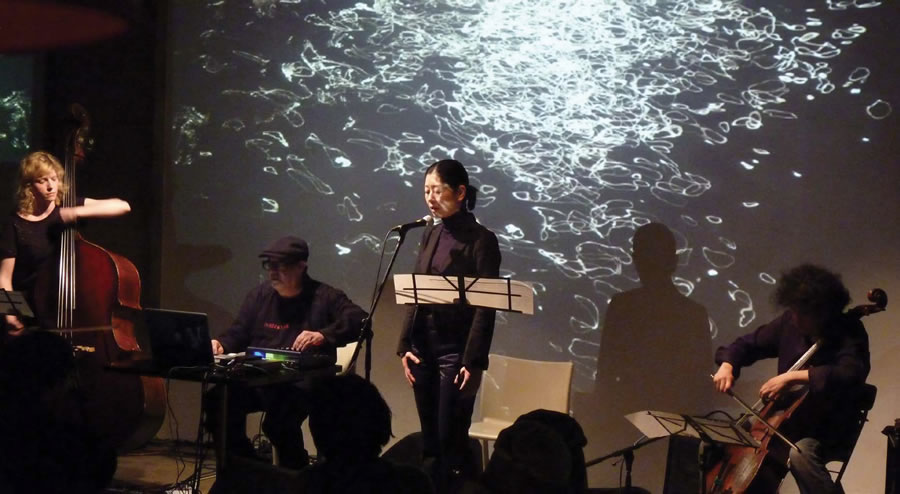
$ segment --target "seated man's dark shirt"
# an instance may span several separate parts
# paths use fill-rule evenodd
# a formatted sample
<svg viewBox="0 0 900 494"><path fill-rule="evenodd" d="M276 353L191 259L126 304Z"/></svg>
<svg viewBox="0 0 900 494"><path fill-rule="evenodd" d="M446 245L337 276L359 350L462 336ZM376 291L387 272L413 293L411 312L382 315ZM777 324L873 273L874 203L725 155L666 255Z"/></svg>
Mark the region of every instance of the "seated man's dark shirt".
<svg viewBox="0 0 900 494"><path fill-rule="evenodd" d="M240 352L251 346L271 348L289 348L302 330L320 331L326 339L321 351L334 352L336 348L357 340L366 313L349 299L342 291L305 276L302 291L297 297L283 298L267 283L261 284L248 293L233 324L217 339L227 352Z"/></svg>

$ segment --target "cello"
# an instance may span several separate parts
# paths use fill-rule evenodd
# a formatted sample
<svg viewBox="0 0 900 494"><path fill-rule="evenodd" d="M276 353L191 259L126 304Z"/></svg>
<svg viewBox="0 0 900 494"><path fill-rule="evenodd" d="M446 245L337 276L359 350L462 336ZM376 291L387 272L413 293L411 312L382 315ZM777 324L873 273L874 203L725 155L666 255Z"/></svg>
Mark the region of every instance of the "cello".
<svg viewBox="0 0 900 494"><path fill-rule="evenodd" d="M798 448L791 440L792 432L797 426L798 411L811 406L807 386L799 385L788 389L784 395L765 403L761 400L751 407L730 390L726 392L740 403L748 412L736 422L735 426L744 428L759 445L754 448L737 445L729 445L718 450L721 455L713 465L703 471L703 492L709 494L766 494L776 492L783 479L789 470L788 461L790 451ZM867 297L872 304L861 305L849 310L847 316L859 318L885 310L888 296L882 289L872 289ZM825 344L824 338L819 338L791 367L788 371L804 369L817 350Z"/></svg>
<svg viewBox="0 0 900 494"><path fill-rule="evenodd" d="M134 449L151 440L161 426L165 413L165 390L162 379L115 373L106 368L112 361L128 359L133 353L141 351L135 333L136 320L140 315L140 276L135 266L127 259L86 240L73 228L65 228L61 235L58 270L50 263L38 277L36 293L53 294L55 285L56 296L35 298L36 312L40 326L63 335L73 347L76 362L77 392L76 421L90 428L103 444L119 451ZM64 172L68 179L69 190L62 199L61 207L76 207L75 169L83 160L92 141L90 137L90 119L86 110L78 104L72 104L71 113L78 125L67 133Z"/></svg>

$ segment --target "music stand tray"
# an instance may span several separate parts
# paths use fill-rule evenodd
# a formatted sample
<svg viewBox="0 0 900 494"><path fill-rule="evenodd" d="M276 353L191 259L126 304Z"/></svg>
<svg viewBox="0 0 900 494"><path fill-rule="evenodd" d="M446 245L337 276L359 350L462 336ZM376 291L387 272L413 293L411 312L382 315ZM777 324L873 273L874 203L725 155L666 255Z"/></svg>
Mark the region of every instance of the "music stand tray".
<svg viewBox="0 0 900 494"><path fill-rule="evenodd" d="M760 443L741 427L735 425L734 421L729 421L664 412L654 411L641 411L629 414L624 417L649 438L654 438L677 435L697 438L709 443L715 443L732 444L756 448Z"/></svg>
<svg viewBox="0 0 900 494"><path fill-rule="evenodd" d="M489 278L416 274L396 274L394 278L396 304L463 304L472 306L527 314L531 316L534 312L534 291L531 283L502 278Z"/></svg>
<svg viewBox="0 0 900 494"><path fill-rule="evenodd" d="M5 314L33 318L34 314L21 291L11 291L0 288L0 314Z"/></svg>
<svg viewBox="0 0 900 494"><path fill-rule="evenodd" d="M700 467L700 490L701 494L706 492L706 474L707 470L704 449L706 445L716 447L725 444L732 444L745 447L758 448L760 443L734 421L713 419L706 417L698 417L682 414L654 411L640 411L624 416L630 422L652 441L673 435L697 438L701 440Z"/></svg>

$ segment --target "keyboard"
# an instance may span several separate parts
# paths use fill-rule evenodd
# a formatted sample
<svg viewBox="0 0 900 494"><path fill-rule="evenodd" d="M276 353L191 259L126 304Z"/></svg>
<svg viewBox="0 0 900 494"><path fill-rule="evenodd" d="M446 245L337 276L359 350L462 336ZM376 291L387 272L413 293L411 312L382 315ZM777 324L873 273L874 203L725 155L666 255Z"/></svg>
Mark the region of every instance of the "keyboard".
<svg viewBox="0 0 900 494"><path fill-rule="evenodd" d="M243 352L236 353L230 353L224 354L214 355L214 361L217 363L221 363L223 364L236 358L243 358L246 354Z"/></svg>
<svg viewBox="0 0 900 494"><path fill-rule="evenodd" d="M310 369L321 368L335 365L336 358L333 354L311 351L296 351L289 348L278 348L248 347L245 353L248 358L256 357L269 361L281 361L286 363L293 367L303 369Z"/></svg>

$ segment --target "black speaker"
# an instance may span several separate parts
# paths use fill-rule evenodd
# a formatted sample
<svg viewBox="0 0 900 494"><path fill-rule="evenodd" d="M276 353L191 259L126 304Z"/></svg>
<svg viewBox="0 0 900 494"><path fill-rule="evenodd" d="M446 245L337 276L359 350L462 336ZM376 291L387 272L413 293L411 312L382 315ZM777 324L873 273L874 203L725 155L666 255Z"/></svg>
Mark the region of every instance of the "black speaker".
<svg viewBox="0 0 900 494"><path fill-rule="evenodd" d="M894 427L888 426L882 431L887 437L886 473L885 488L885 494L900 494L900 419L897 419Z"/></svg>
<svg viewBox="0 0 900 494"><path fill-rule="evenodd" d="M663 494L694 494L700 492L700 468L698 456L700 445L699 439L674 435L669 437L669 442Z"/></svg>

